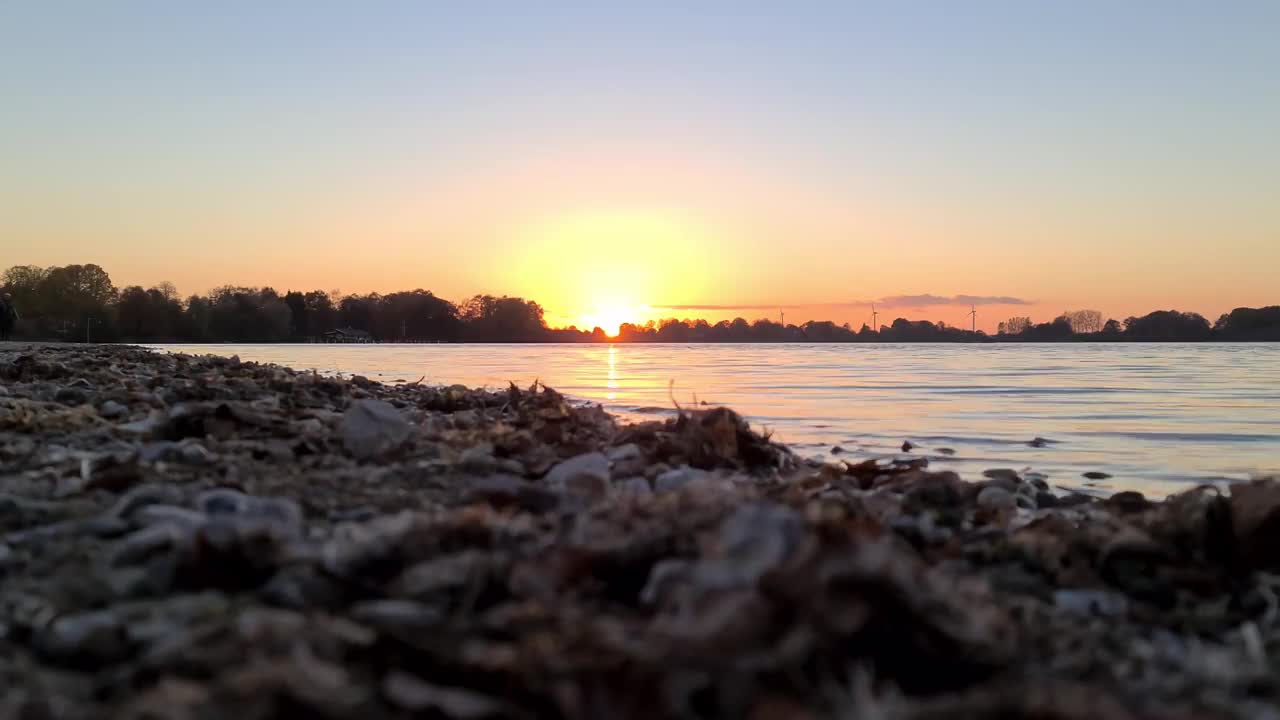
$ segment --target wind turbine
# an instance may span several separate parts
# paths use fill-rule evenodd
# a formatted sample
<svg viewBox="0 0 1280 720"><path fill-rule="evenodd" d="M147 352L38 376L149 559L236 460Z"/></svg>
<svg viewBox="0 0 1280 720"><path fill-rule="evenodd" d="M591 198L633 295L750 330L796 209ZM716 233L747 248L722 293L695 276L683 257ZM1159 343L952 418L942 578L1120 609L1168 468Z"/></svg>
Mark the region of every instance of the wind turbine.
<svg viewBox="0 0 1280 720"><path fill-rule="evenodd" d="M878 322L877 323L878 314L875 308L875 304L871 302L871 306L873 318L873 331L878 333L879 329Z"/></svg>
<svg viewBox="0 0 1280 720"><path fill-rule="evenodd" d="M972 331L976 333L976 305L971 305L971 310L970 314L972 319Z"/></svg>

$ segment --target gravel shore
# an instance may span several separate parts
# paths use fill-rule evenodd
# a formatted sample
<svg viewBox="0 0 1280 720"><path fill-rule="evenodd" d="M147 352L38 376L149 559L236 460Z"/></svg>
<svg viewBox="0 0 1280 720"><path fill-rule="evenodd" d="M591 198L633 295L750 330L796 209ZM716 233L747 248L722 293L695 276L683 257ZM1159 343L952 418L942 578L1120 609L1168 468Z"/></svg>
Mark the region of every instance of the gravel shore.
<svg viewBox="0 0 1280 720"><path fill-rule="evenodd" d="M1261 479L1222 491L1204 487L1158 501L1127 491L1105 499L1055 493L1041 476L996 468L969 482L917 459L816 464L759 434L729 408L684 409L675 419L629 425L541 386L497 392L330 377L225 358L166 355L129 346L0 346L0 719L427 718L790 718L1122 720L1180 718L1280 718L1280 480Z"/></svg>

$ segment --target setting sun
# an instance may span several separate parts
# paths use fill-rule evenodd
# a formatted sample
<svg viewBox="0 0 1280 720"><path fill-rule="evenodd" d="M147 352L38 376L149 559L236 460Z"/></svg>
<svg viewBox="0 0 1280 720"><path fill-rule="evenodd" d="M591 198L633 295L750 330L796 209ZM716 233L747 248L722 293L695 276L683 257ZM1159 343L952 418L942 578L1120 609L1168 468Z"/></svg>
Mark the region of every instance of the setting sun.
<svg viewBox="0 0 1280 720"><path fill-rule="evenodd" d="M588 331L598 326L613 337L623 322L642 324L654 318L651 305L700 299L716 266L713 259L721 241L719 232L685 213L661 209L596 209L556 214L526 222L512 233L517 243L503 285L527 296L541 299L551 325L573 325Z"/></svg>
<svg viewBox="0 0 1280 720"><path fill-rule="evenodd" d="M647 308L641 308L624 301L610 301L599 304L594 312L582 315L577 324L580 329L589 330L599 327L610 337L617 337L622 323L640 323L648 313Z"/></svg>

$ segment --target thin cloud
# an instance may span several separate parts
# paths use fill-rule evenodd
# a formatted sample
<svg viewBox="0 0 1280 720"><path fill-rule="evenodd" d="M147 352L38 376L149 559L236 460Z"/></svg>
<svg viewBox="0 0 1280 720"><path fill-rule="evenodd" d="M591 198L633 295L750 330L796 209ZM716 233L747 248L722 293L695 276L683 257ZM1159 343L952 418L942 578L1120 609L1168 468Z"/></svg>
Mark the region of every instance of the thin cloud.
<svg viewBox="0 0 1280 720"><path fill-rule="evenodd" d="M887 307L902 307L919 308L945 306L996 305L1029 305L1034 303L1026 299L1008 296L983 296L967 295L941 296L929 294L920 295L902 295L885 297L876 302Z"/></svg>
<svg viewBox="0 0 1280 720"><path fill-rule="evenodd" d="M652 305L651 308L662 310L693 310L716 311L753 310L768 310L782 308L790 308L803 307L799 305L781 305L771 304L767 305L731 304L676 304L672 305Z"/></svg>

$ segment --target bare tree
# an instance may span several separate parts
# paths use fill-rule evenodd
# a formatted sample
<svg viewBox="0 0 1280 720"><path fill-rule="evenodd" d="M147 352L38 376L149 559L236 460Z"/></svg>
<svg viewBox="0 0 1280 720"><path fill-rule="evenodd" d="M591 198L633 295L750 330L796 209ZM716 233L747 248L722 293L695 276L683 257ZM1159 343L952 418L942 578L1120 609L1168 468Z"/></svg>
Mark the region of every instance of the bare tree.
<svg viewBox="0 0 1280 720"><path fill-rule="evenodd" d="M1031 327L1031 318L1023 316L1024 317L1012 317L1008 320L998 324L998 334L1005 335L1017 335L1021 334Z"/></svg>
<svg viewBox="0 0 1280 720"><path fill-rule="evenodd" d="M157 291L165 300L176 301L180 301L180 296L176 287L172 282L166 281L162 281L156 285L153 289Z"/></svg>
<svg viewBox="0 0 1280 720"><path fill-rule="evenodd" d="M1063 313L1070 323L1073 332L1077 334L1088 334L1100 332L1103 328L1103 316L1099 311L1093 310L1081 310L1077 311L1070 311Z"/></svg>

